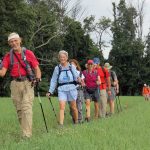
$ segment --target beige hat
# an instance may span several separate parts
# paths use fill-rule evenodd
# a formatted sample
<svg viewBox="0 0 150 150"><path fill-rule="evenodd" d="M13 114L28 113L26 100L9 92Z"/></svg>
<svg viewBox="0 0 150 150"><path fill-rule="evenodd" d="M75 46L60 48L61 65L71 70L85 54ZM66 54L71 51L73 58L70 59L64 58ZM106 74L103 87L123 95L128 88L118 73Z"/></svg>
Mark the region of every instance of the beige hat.
<svg viewBox="0 0 150 150"><path fill-rule="evenodd" d="M9 33L8 40L9 41L14 38L20 38L19 34L18 34L14 32L10 34Z"/></svg>
<svg viewBox="0 0 150 150"><path fill-rule="evenodd" d="M112 67L109 63L105 63L104 66L104 67L108 69L108 70L112 68Z"/></svg>

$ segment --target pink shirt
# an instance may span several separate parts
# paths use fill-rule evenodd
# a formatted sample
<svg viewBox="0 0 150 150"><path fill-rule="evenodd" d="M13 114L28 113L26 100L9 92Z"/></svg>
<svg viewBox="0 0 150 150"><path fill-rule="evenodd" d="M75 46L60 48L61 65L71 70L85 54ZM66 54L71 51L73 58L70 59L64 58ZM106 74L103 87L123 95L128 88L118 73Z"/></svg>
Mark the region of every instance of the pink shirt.
<svg viewBox="0 0 150 150"><path fill-rule="evenodd" d="M96 83L98 76L97 72L94 70L91 72L87 71L89 70L85 70L84 69L83 74L85 78L84 80L87 88L97 88L97 84Z"/></svg>

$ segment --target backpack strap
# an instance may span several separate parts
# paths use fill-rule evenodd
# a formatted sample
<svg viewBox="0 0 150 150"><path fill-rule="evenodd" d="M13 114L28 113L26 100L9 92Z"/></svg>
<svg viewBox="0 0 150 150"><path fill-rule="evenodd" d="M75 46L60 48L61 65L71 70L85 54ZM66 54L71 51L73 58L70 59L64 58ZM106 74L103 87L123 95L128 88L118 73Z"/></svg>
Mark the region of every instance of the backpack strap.
<svg viewBox="0 0 150 150"><path fill-rule="evenodd" d="M22 47L22 60L24 61L25 65L25 67L21 62L21 61L18 57L14 52L12 48L10 51L10 70L11 70L14 64L14 56L15 56L19 63L25 70L27 73L28 78L31 82L32 81L35 79L35 76L31 67L29 63L26 59L26 53L25 55L26 51L26 48L24 47Z"/></svg>
<svg viewBox="0 0 150 150"><path fill-rule="evenodd" d="M59 83L59 79L62 69L63 68L59 65L57 65L58 67L58 72L57 83Z"/></svg>
<svg viewBox="0 0 150 150"><path fill-rule="evenodd" d="M58 86L61 86L67 84L75 84L76 86L76 83L74 75L72 70L72 66L73 65L69 64L69 69L67 70L62 70L62 67L60 65L56 65L58 66L58 75L57 80ZM65 83L61 83L60 85L59 80L59 78L62 71L65 71L67 76L68 76L68 73L66 72L70 71L73 77L73 81L71 82Z"/></svg>
<svg viewBox="0 0 150 150"><path fill-rule="evenodd" d="M104 74L104 78L106 79L106 72L104 68L105 67L101 67Z"/></svg>
<svg viewBox="0 0 150 150"><path fill-rule="evenodd" d="M112 71L110 71L110 73L113 83L114 81L114 72Z"/></svg>
<svg viewBox="0 0 150 150"><path fill-rule="evenodd" d="M75 81L75 79L74 74L72 70L72 66L73 65L69 64L69 69L72 74L73 78L73 81Z"/></svg>
<svg viewBox="0 0 150 150"><path fill-rule="evenodd" d="M10 51L10 70L11 70L14 64L14 53L12 48ZM24 47L22 47L22 55L21 53L22 57L22 59L26 64L27 62L26 57L25 52L26 54L26 48Z"/></svg>
<svg viewBox="0 0 150 150"><path fill-rule="evenodd" d="M82 71L80 71L79 76L81 79L82 77Z"/></svg>

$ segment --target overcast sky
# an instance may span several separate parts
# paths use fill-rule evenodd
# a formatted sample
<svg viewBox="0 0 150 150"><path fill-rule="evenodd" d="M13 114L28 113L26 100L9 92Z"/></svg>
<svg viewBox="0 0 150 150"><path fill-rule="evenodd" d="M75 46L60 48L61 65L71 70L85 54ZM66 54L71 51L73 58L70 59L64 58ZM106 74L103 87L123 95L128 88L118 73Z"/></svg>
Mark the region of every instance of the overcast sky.
<svg viewBox="0 0 150 150"><path fill-rule="evenodd" d="M118 2L121 0L81 0L81 4L84 9L86 9L86 12L84 13L84 17L92 15L94 15L96 18L97 19L101 18L102 16L109 17L113 19L112 4L112 2L116 2L118 5ZM147 35L148 32L150 27L150 0L145 0L144 11L144 24L143 29L144 35ZM133 6L137 6L137 4L138 0L125 0L128 2L131 2L135 5ZM108 57L109 49L108 49L104 51L104 57L106 58ZM139 0L140 2L143 0Z"/></svg>

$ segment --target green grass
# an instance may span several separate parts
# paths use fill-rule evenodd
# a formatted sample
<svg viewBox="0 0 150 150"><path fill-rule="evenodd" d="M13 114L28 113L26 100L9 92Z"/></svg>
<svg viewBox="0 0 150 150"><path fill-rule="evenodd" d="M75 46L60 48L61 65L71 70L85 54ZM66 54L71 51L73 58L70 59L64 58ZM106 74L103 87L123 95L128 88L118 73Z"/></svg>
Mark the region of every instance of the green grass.
<svg viewBox="0 0 150 150"><path fill-rule="evenodd" d="M20 128L16 117L16 113L12 101L8 98L1 98L0 103L0 150L25 150L29 149L34 150L149 150L150 148L150 102L145 102L142 97L120 97L122 103L123 111L118 114L117 113L112 117L105 119L93 120L93 102L92 105L92 121L89 123L85 123L81 125L73 125L70 117L68 107L66 109L65 121L63 129L59 129L57 125L56 119L52 110L52 108L47 98L43 97L42 102L44 109L48 126L49 133L46 132L41 112L37 97L35 100L33 110L34 114L33 123L33 137L28 140L22 140ZM56 98L51 98L56 111L58 114L58 102Z"/></svg>

